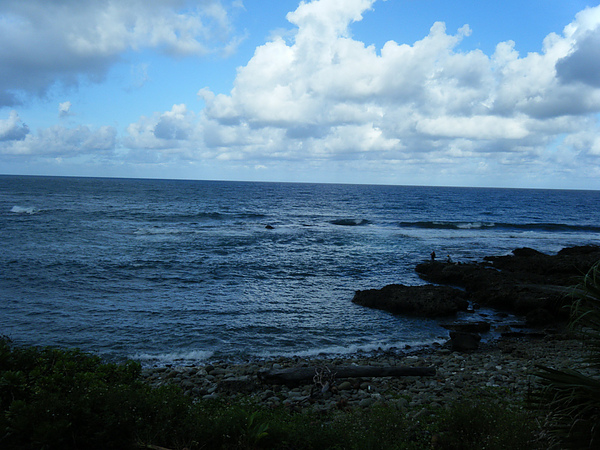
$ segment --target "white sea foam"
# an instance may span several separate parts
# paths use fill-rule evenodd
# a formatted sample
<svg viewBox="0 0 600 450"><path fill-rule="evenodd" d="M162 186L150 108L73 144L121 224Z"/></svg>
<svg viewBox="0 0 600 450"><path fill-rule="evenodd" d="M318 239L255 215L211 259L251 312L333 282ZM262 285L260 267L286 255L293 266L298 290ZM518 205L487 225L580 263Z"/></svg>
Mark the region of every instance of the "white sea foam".
<svg viewBox="0 0 600 450"><path fill-rule="evenodd" d="M489 227L493 227L496 225L492 223L473 222L469 222L471 223L462 223L457 225L457 228L462 229L479 229Z"/></svg>
<svg viewBox="0 0 600 450"><path fill-rule="evenodd" d="M155 354L147 353L139 353L132 356L131 358L144 363L160 365L185 361L198 362L207 360L215 353L211 351L192 350L185 352L172 352Z"/></svg>
<svg viewBox="0 0 600 450"><path fill-rule="evenodd" d="M31 215L40 212L39 208L31 207L13 206L11 210L12 213L19 214L27 214Z"/></svg>
<svg viewBox="0 0 600 450"><path fill-rule="evenodd" d="M462 229L478 229L483 227L483 224L480 222L476 222L474 223L461 223L457 225L457 228Z"/></svg>
<svg viewBox="0 0 600 450"><path fill-rule="evenodd" d="M378 351L388 351L392 349L403 349L408 345L411 347L422 347L434 344L441 344L446 341L442 339L433 339L429 340L409 341L397 343L377 343L361 345L337 346L332 346L293 352L275 352L277 353L263 352L257 353L253 356L266 359L279 356L288 357L300 357L311 358L320 356L343 355L351 355L361 353L368 353Z"/></svg>

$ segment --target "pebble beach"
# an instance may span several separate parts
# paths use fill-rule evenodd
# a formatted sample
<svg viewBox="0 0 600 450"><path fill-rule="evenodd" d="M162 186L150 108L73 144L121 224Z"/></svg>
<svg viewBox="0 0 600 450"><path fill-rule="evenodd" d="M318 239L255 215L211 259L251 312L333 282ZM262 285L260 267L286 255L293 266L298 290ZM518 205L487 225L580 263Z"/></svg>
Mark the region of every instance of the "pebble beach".
<svg viewBox="0 0 600 450"><path fill-rule="evenodd" d="M342 358L282 358L252 361L243 364L215 363L200 366L144 368L142 374L145 381L154 387L168 384L180 386L184 394L195 399L234 399L246 396L266 408L284 406L296 412L311 411L349 410L383 404L414 415L428 407L443 407L460 399L467 394L482 389L499 390L504 398L517 401L522 399L535 381L536 364L559 369L585 367L583 361L585 350L581 342L566 334L554 333L531 336L502 338L484 345L474 352L454 352L444 345L437 345L415 350L392 351L358 354ZM336 366L409 367L435 367L435 376L344 378L336 377ZM314 366L316 377L308 383L294 385L274 384L262 380L261 373L267 371Z"/></svg>

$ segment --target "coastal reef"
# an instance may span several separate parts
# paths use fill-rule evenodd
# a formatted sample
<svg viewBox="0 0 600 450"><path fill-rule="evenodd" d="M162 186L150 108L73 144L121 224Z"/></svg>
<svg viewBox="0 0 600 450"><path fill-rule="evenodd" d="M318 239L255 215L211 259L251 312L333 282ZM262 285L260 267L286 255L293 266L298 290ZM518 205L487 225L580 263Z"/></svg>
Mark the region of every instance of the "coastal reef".
<svg viewBox="0 0 600 450"><path fill-rule="evenodd" d="M359 305L385 310L395 314L409 314L427 317L439 317L451 315L461 311L467 310L469 303L466 297L466 293L458 289L446 286L436 286L432 285L420 286L407 286L400 284L392 284L379 289L360 290L355 293L353 302Z"/></svg>
<svg viewBox="0 0 600 450"><path fill-rule="evenodd" d="M415 286L389 285L382 288L356 292L352 301L357 304L385 310L395 314L410 314L428 317L449 316L466 310L469 305L474 309L484 306L524 316L527 326L541 327L568 319L569 290L600 258L600 247L591 245L566 248L551 256L529 248L520 248L505 256L490 256L479 262L457 262L432 260L418 264L415 269L421 278L437 285Z"/></svg>

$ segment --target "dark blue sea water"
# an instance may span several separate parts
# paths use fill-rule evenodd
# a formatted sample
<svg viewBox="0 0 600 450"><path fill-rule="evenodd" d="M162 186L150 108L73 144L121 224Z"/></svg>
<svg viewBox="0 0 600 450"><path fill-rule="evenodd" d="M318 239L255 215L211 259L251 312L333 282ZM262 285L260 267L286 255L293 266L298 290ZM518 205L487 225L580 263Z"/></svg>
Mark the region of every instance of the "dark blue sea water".
<svg viewBox="0 0 600 450"><path fill-rule="evenodd" d="M131 357L148 364L195 363L208 359L236 359L285 355L315 355L322 352L339 353L422 344L442 340L448 335L436 321L396 316L351 304L355 289L380 288L389 283L422 284L413 267L435 250L439 256L461 261L508 253L514 248L526 246L553 253L568 245L600 244L600 191L527 190L421 187L74 178L0 176L0 332L23 344L77 347L113 358Z"/></svg>

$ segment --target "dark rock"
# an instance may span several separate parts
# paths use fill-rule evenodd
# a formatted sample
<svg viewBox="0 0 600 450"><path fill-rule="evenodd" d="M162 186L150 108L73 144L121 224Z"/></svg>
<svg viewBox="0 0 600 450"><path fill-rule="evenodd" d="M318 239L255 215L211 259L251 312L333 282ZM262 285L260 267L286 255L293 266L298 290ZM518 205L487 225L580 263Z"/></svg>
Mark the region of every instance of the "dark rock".
<svg viewBox="0 0 600 450"><path fill-rule="evenodd" d="M388 311L394 314L406 314L430 317L448 316L467 309L468 305L464 291L446 286L435 286L431 285L421 286L408 286L395 284L386 286L381 289L373 289L356 292L352 301L359 305Z"/></svg>
<svg viewBox="0 0 600 450"><path fill-rule="evenodd" d="M591 255L595 258L593 255L597 254L600 248L599 246L593 245L589 245L585 246L581 246L569 247L563 249L558 252L558 255L573 255L578 256L587 255Z"/></svg>
<svg viewBox="0 0 600 450"><path fill-rule="evenodd" d="M566 294L570 286L578 283L583 275L600 259L600 246L583 246L564 249L555 255L548 255L529 248L515 249L511 255L486 257L482 263L463 263L425 262L417 265L416 270L423 279L432 282L464 288L472 301L483 305L524 315L536 310L545 309L556 320L566 320L567 313L564 307L570 300Z"/></svg>
<svg viewBox="0 0 600 450"><path fill-rule="evenodd" d="M458 331L450 331L450 338L451 338L449 342L453 351L457 351L462 352L475 350L479 347L479 343L482 337L477 334Z"/></svg>
<svg viewBox="0 0 600 450"><path fill-rule="evenodd" d="M259 389L259 385L255 380L248 376L241 376L239 377L227 378L219 382L217 390L220 392L229 393L248 393L253 392Z"/></svg>
<svg viewBox="0 0 600 450"><path fill-rule="evenodd" d="M544 255L545 256L546 255L534 249L529 248L527 247L523 247L525 248L521 248L513 250L512 253L514 256L521 257L528 257Z"/></svg>
<svg viewBox="0 0 600 450"><path fill-rule="evenodd" d="M529 312L526 316L526 324L531 327L541 327L549 325L555 322L556 320L555 316L550 313L547 309L542 308L538 308Z"/></svg>
<svg viewBox="0 0 600 450"><path fill-rule="evenodd" d="M481 321L475 321L471 322L458 322L446 324L440 324L444 328L453 331L458 331L472 333L478 333L489 332L491 328L491 324L489 322Z"/></svg>
<svg viewBox="0 0 600 450"><path fill-rule="evenodd" d="M543 332L527 332L522 331L518 332L511 332L501 333L501 337L504 338L510 338L531 339L541 339L546 338L547 334Z"/></svg>

